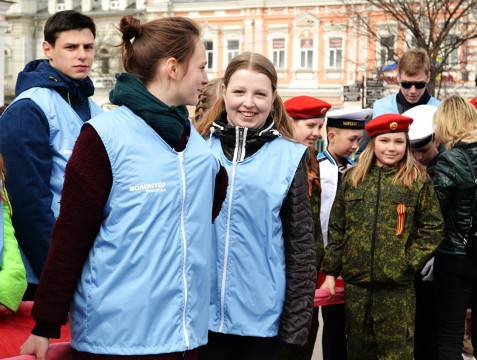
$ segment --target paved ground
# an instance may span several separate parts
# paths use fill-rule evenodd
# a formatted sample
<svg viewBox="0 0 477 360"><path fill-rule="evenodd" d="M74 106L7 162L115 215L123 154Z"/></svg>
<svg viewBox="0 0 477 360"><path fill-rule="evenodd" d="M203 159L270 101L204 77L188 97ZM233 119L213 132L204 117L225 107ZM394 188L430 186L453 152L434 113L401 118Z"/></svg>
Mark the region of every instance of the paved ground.
<svg viewBox="0 0 477 360"><path fill-rule="evenodd" d="M323 360L322 353L321 342L322 330L322 326L320 326L318 332L317 339L315 343L315 346L312 358L312 360ZM319 316L319 324L321 325L323 323L321 315L321 311L320 309Z"/></svg>

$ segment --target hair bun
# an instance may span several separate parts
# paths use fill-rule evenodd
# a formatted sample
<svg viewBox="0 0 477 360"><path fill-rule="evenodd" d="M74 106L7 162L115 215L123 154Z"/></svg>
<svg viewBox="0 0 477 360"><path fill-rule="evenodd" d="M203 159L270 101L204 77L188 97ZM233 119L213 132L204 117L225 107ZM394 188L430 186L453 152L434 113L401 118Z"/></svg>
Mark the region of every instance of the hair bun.
<svg viewBox="0 0 477 360"><path fill-rule="evenodd" d="M120 27L119 29L123 35L123 40L125 41L129 41L140 36L142 32L142 26L139 19L136 18L130 15L127 15L122 17L120 23Z"/></svg>

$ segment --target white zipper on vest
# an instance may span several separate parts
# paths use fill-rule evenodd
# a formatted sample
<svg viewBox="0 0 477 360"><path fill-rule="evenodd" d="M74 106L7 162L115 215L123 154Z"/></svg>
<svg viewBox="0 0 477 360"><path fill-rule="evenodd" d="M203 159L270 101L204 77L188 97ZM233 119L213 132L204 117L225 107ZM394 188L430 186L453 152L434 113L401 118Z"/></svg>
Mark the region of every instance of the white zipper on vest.
<svg viewBox="0 0 477 360"><path fill-rule="evenodd" d="M182 321L183 329L184 334L186 343L186 348L189 349L189 338L188 333L186 327L186 313L187 305L188 291L186 275L186 270L187 250L185 229L184 222L184 212L186 192L185 172L184 170L183 161L184 159L183 152L178 152L179 157L182 182L182 195L181 218L181 229L183 241L184 256L183 257L183 269L182 269L185 294L184 305L182 317Z"/></svg>
<svg viewBox="0 0 477 360"><path fill-rule="evenodd" d="M224 323L225 311L224 301L225 297L226 273L227 266L228 260L229 247L230 231L230 223L232 203L233 194L236 168L236 161L233 161L232 174L230 189L230 194L228 203L227 222L226 234L225 245L224 262L222 278L221 297L221 319L219 328L219 332L222 332Z"/></svg>
<svg viewBox="0 0 477 360"><path fill-rule="evenodd" d="M233 158L232 161L232 178L230 188L230 193L228 205L227 222L225 245L224 260L224 264L222 276L221 301L221 319L219 328L219 332L223 331L224 320L225 314L225 303L224 305L225 297L226 273L227 266L229 250L230 232L230 223L234 186L236 167L237 162L244 160L246 151L245 150L245 146L248 128L235 127L236 133L236 138Z"/></svg>

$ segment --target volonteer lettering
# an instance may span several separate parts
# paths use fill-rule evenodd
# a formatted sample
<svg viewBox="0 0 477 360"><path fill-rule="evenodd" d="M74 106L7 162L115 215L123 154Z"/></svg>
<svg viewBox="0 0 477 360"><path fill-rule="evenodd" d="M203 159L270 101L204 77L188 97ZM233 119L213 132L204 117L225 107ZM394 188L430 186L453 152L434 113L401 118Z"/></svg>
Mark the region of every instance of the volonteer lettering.
<svg viewBox="0 0 477 360"><path fill-rule="evenodd" d="M134 191L156 192L162 192L166 191L166 183L162 182L157 182L155 183L143 184L131 186L129 187L129 191L133 192Z"/></svg>

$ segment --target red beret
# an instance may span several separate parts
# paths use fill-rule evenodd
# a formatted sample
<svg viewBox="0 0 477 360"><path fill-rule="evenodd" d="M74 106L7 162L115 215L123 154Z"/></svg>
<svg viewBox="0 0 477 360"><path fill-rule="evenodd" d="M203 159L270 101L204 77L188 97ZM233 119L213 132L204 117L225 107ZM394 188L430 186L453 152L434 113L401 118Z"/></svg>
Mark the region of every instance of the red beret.
<svg viewBox="0 0 477 360"><path fill-rule="evenodd" d="M374 137L381 134L386 133L404 132L408 132L410 126L413 121L413 119L409 117L398 114L383 114L371 120L365 127L370 137Z"/></svg>
<svg viewBox="0 0 477 360"><path fill-rule="evenodd" d="M472 99L471 98L470 102L477 110L477 97Z"/></svg>
<svg viewBox="0 0 477 360"><path fill-rule="evenodd" d="M330 104L326 102L313 97L307 96L298 96L290 99L284 102L285 107L288 115L295 119L320 118L325 116L327 111L331 108Z"/></svg>

